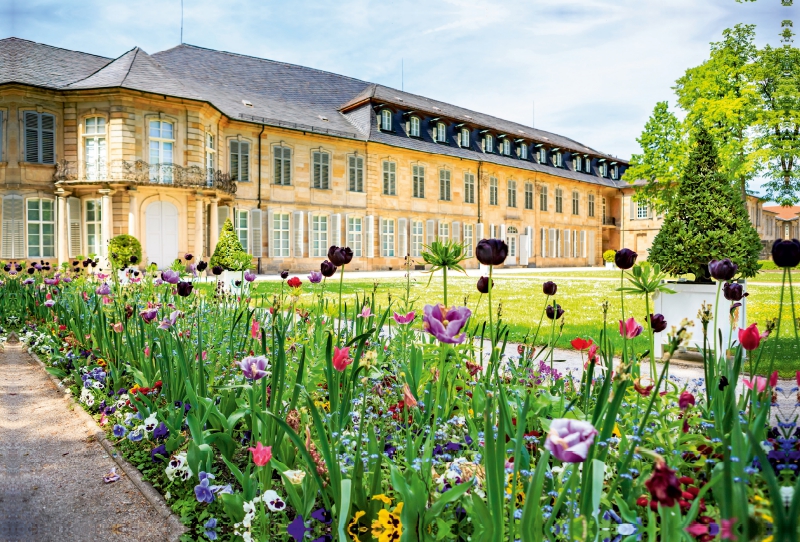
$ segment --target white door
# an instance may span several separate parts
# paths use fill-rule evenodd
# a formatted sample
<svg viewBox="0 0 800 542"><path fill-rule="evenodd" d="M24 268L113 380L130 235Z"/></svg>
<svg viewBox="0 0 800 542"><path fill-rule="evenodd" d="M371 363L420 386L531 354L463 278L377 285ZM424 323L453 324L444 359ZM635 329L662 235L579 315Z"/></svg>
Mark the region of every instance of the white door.
<svg viewBox="0 0 800 542"><path fill-rule="evenodd" d="M148 263L156 263L160 269L168 268L178 256L178 209L171 203L162 201L149 204L146 210L145 222L146 226L146 233L145 246Z"/></svg>

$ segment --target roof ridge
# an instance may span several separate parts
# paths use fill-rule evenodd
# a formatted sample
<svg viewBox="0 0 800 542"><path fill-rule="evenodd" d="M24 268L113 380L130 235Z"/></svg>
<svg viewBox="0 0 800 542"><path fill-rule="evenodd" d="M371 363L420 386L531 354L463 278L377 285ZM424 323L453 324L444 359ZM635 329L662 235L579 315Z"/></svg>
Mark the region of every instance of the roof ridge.
<svg viewBox="0 0 800 542"><path fill-rule="evenodd" d="M0 39L0 42L13 40L25 42L34 44L58 50L66 51L109 60L113 60L113 58L77 50L60 47L51 45L44 43L26 39L14 36L10 36L5 38Z"/></svg>
<svg viewBox="0 0 800 542"><path fill-rule="evenodd" d="M72 82L64 87L69 87L78 83L85 81L94 76L122 58L127 55L132 51L140 48L136 45L135 47L127 51L118 57L110 60L110 61L101 67L85 77ZM130 66L132 65L132 61L128 68L128 72L126 72L126 77L130 70ZM121 80L124 81L125 77Z"/></svg>

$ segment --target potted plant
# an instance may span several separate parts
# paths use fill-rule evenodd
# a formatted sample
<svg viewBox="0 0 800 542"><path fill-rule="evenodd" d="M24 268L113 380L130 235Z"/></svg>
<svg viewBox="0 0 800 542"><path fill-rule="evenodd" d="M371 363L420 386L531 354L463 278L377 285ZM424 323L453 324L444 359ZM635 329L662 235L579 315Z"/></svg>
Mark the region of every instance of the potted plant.
<svg viewBox="0 0 800 542"><path fill-rule="evenodd" d="M744 279L755 276L759 268L758 257L761 247L759 236L751 224L743 201L727 178L719 172L717 151L710 135L703 127L697 131L687 165L679 182L676 195L668 208L662 227L653 242L648 259L652 264L659 264L664 272L673 276L693 275L693 280L682 279L670 286L677 294L656 296L656 312L662 313L670 324L676 325L684 318L695 320L703 303L713 304L718 298L719 284L713 283L709 269L709 262L728 258L738 266L739 278ZM723 351L729 342L731 330L727 311L719 309L719 323L712 321L709 328L723 334ZM739 327L745 327L745 307L743 301L739 314ZM660 354L662 345L666 338L663 331L656 342L656 355Z"/></svg>
<svg viewBox="0 0 800 542"><path fill-rule="evenodd" d="M609 269L614 269L615 267L614 261L615 257L616 251L611 248L603 253L603 259L605 262L605 267Z"/></svg>
<svg viewBox="0 0 800 542"><path fill-rule="evenodd" d="M238 290L244 281L244 274L251 266L253 257L243 248L230 219L226 219L213 254L209 262L210 267L220 266L224 270L220 278L231 290ZM237 287L236 281L240 281Z"/></svg>
<svg viewBox="0 0 800 542"><path fill-rule="evenodd" d="M112 238L109 242L108 248L109 254L109 260L113 269L117 272L120 282L127 283L128 279L126 269L133 268L141 261L142 255L141 243L133 236L125 234L121 234Z"/></svg>

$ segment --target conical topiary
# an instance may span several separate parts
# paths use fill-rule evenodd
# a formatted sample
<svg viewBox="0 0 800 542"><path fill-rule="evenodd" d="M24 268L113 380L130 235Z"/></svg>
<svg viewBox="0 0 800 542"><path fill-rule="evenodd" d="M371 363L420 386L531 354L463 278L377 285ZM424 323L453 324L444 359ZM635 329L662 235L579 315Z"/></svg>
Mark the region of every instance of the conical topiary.
<svg viewBox="0 0 800 542"><path fill-rule="evenodd" d="M226 219L219 238L209 263L209 267L220 266L229 271L244 271L250 267L252 258L243 248L234 229L230 219Z"/></svg>
<svg viewBox="0 0 800 542"><path fill-rule="evenodd" d="M709 281L708 264L711 260L729 258L738 265L740 274L744 277L753 277L759 269L758 256L761 249L760 238L750 221L744 202L728 180L718 172L718 155L710 134L702 126L697 132L687 165L679 182L678 191L668 210L662 226L655 238L648 257L649 262L660 264L663 270L674 275L694 274L697 281Z"/></svg>

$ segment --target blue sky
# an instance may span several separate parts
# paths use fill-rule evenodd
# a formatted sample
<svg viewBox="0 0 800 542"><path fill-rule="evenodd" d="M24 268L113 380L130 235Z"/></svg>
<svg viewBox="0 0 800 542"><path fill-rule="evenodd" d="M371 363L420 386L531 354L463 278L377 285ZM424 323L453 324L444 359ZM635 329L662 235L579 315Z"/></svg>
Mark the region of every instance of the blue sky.
<svg viewBox="0 0 800 542"><path fill-rule="evenodd" d="M514 1L466 0L342 0L332 1L184 0L184 42L318 68L400 88L403 63L403 89L529 125L535 116L536 127L566 135L602 151L626 158L639 149L635 140L657 100L675 100L671 87L686 68L707 59L709 42L719 40L724 29L741 22L757 24L758 42L777 44L781 19L798 19L798 5L782 8L780 0L761 0L741 3L731 0L521 0ZM19 37L115 58L136 45L152 54L180 43L180 0L0 0L0 36Z"/></svg>

